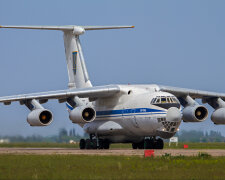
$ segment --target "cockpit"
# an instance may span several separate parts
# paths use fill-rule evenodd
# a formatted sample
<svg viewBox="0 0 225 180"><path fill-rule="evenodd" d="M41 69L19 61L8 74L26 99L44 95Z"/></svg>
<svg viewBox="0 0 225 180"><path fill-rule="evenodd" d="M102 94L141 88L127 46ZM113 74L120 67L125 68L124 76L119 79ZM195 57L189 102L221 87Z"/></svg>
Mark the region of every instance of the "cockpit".
<svg viewBox="0 0 225 180"><path fill-rule="evenodd" d="M178 109L180 108L180 104L178 100L175 96L158 96L154 98L153 98L151 102L152 105L158 106L162 108L169 109L171 107L177 107Z"/></svg>

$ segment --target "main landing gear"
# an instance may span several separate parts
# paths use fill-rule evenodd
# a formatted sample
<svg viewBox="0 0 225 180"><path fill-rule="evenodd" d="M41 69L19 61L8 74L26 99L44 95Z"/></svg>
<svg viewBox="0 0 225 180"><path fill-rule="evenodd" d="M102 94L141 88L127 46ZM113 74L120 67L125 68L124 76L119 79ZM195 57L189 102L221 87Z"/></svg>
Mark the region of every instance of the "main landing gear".
<svg viewBox="0 0 225 180"><path fill-rule="evenodd" d="M155 139L157 138L152 138L148 139L144 139L142 142L138 143L132 143L132 148L135 149L163 149L164 145L164 143L162 139L161 138Z"/></svg>
<svg viewBox="0 0 225 180"><path fill-rule="evenodd" d="M110 145L110 142L106 139L95 139L89 138L91 139L81 139L80 142L79 147L80 145L80 149L109 149Z"/></svg>

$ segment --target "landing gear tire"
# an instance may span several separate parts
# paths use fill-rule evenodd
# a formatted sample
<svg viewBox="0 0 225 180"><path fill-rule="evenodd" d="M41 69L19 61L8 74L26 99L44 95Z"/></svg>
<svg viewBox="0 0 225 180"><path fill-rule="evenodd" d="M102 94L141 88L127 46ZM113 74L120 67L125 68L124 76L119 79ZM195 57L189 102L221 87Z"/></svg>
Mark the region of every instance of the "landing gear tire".
<svg viewBox="0 0 225 180"><path fill-rule="evenodd" d="M154 149L154 141L151 139L145 139L144 142L144 149Z"/></svg>
<svg viewBox="0 0 225 180"><path fill-rule="evenodd" d="M86 149L92 149L92 143L90 139L86 139L85 148Z"/></svg>
<svg viewBox="0 0 225 180"><path fill-rule="evenodd" d="M144 141L142 141L139 143L138 144L137 148L140 149L144 149Z"/></svg>
<svg viewBox="0 0 225 180"><path fill-rule="evenodd" d="M138 143L132 143L132 147L133 149L137 149L138 147Z"/></svg>
<svg viewBox="0 0 225 180"><path fill-rule="evenodd" d="M85 149L85 145L86 147L85 143L86 145L85 139L81 139L79 145L80 149Z"/></svg>
<svg viewBox="0 0 225 180"><path fill-rule="evenodd" d="M99 139L99 147L97 148L101 149L105 148L103 146L103 140L101 139Z"/></svg>
<svg viewBox="0 0 225 180"><path fill-rule="evenodd" d="M97 139L92 139L92 149L97 149Z"/></svg>
<svg viewBox="0 0 225 180"><path fill-rule="evenodd" d="M100 138L99 143L98 149L109 149L110 147L110 142L106 139L101 139Z"/></svg>
<svg viewBox="0 0 225 180"><path fill-rule="evenodd" d="M155 145L155 149L163 149L164 145L164 143L162 139L160 138L156 140Z"/></svg>
<svg viewBox="0 0 225 180"><path fill-rule="evenodd" d="M85 149L97 149L97 140L95 139L90 140L92 139L86 139L85 144Z"/></svg>
<svg viewBox="0 0 225 180"><path fill-rule="evenodd" d="M103 148L105 149L109 149L110 145L109 141L107 140L103 140Z"/></svg>

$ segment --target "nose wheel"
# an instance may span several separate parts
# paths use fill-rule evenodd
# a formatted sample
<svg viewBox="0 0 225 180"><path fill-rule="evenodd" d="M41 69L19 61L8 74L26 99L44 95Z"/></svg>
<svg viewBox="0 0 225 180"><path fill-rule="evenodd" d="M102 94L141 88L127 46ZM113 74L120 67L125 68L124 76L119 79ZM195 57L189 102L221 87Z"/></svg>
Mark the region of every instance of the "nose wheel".
<svg viewBox="0 0 225 180"><path fill-rule="evenodd" d="M160 138L158 140L157 138L155 145L155 149L163 149L164 145L164 141Z"/></svg>

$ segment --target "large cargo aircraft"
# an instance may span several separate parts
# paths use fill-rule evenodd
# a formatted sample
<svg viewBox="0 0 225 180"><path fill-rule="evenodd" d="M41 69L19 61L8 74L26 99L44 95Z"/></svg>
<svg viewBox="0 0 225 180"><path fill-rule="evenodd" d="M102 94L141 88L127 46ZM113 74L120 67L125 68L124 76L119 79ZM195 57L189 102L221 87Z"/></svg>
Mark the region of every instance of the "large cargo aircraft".
<svg viewBox="0 0 225 180"><path fill-rule="evenodd" d="M69 80L68 89L64 90L10 96L4 97L0 97L0 101L6 105L10 105L13 101L19 101L21 105L25 105L31 112L28 114L27 121L31 126L48 126L53 120L53 116L50 110L44 108L42 104L46 103L49 99L57 99L59 103L65 103L68 109L69 115L69 119L74 123L79 124L91 138L80 140L80 149L108 149L111 143L132 143L132 148L137 149L149 148L152 149L163 149L164 144L162 138L166 139L172 137L177 131L182 120L185 122L203 122L208 116L208 109L194 100L201 99L203 103L207 103L215 109L211 116L211 120L216 124L225 124L225 94L205 91L164 86L154 84L138 85L116 85L92 86L85 63L79 38L79 36L90 30L104 30L111 29L132 28L135 26L78 26L72 25L70 26L0 26L0 28L30 29L41 30L58 30L64 32L64 41Z"/></svg>

